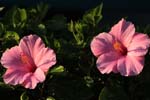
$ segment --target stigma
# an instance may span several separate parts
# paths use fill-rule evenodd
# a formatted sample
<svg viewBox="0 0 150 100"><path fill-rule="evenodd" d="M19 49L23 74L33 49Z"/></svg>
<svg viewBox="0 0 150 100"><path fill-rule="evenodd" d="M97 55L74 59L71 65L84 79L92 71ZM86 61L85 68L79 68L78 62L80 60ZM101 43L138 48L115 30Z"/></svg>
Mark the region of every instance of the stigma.
<svg viewBox="0 0 150 100"><path fill-rule="evenodd" d="M118 41L115 41L113 45L114 49L119 53L122 55L126 55L127 53L127 48L122 44Z"/></svg>
<svg viewBox="0 0 150 100"><path fill-rule="evenodd" d="M21 61L25 66L26 64L26 66L28 70L28 71L33 72L36 70L36 66L30 57L28 57L25 53L21 53L20 58L21 56Z"/></svg>

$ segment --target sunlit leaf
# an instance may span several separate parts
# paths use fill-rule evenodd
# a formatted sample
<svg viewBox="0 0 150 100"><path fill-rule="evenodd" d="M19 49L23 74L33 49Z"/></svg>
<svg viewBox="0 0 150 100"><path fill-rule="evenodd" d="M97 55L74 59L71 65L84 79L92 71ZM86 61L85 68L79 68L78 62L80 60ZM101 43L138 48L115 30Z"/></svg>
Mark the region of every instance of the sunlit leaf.
<svg viewBox="0 0 150 100"><path fill-rule="evenodd" d="M71 21L68 25L68 29L70 32L74 32L74 24L72 20Z"/></svg>
<svg viewBox="0 0 150 100"><path fill-rule="evenodd" d="M19 41L20 37L19 37L18 33L17 33L13 31L6 31L5 35L4 36L5 39L13 39L17 41Z"/></svg>
<svg viewBox="0 0 150 100"><path fill-rule="evenodd" d="M38 27L39 28L44 30L45 29L45 25L43 24L39 24Z"/></svg>
<svg viewBox="0 0 150 100"><path fill-rule="evenodd" d="M56 100L54 98L49 96L49 98L48 96L46 100Z"/></svg>
<svg viewBox="0 0 150 100"><path fill-rule="evenodd" d="M58 65L60 66L57 66L50 70L50 73L53 73L51 74L55 73L59 73L64 72L64 67L62 65Z"/></svg>
<svg viewBox="0 0 150 100"><path fill-rule="evenodd" d="M1 11L6 7L0 7L0 11Z"/></svg>
<svg viewBox="0 0 150 100"><path fill-rule="evenodd" d="M20 13L20 18L22 22L27 20L27 14L25 9L22 9L18 8L18 10Z"/></svg>

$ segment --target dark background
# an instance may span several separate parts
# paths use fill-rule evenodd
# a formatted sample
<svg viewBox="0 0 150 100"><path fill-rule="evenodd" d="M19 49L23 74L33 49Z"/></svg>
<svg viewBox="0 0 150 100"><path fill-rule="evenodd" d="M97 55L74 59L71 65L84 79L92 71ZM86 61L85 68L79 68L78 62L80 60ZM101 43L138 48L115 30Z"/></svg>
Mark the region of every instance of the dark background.
<svg viewBox="0 0 150 100"><path fill-rule="evenodd" d="M127 17L127 19L132 21L133 23L138 24L145 25L150 23L150 0L0 0L0 5L3 6L10 7L14 5L18 5L22 7L25 7L34 6L39 3L41 2L48 3L50 7L50 14L62 13L72 17L73 18L80 17L85 11L98 5L102 2L103 2L103 20L106 22L113 22L117 20L119 20L123 17Z"/></svg>
<svg viewBox="0 0 150 100"><path fill-rule="evenodd" d="M50 7L50 9L48 13L48 17L52 15L59 14L63 14L68 17L75 19L81 18L82 14L89 9L97 6L98 5L102 2L103 2L103 17L102 22L104 23L100 25L106 26L106 24L113 24L109 26L111 26L114 24L112 23L116 23L123 17L127 17L127 19L137 25L146 26L144 25L150 24L150 0L102 0L104 1L98 0L0 0L0 6L5 6L6 8L7 9L3 11L5 11L15 5L17 5L20 7L25 7L27 8L31 6L37 6L35 5L41 2L48 3ZM135 95L135 99L130 99L133 100L134 100L138 98L138 100L145 100L142 98L148 98L147 100L149 100L149 84L150 84L149 79L149 69L148 64L146 68L143 72L144 72L143 76L142 76L140 81L131 81L130 80L131 84L127 81L129 80L125 80L126 83L124 87L128 87L126 89L127 93L131 87L131 90L133 90L133 94L130 95L134 97ZM62 79L62 82L60 84L64 84L64 87L67 87L68 84L71 85L68 89L69 90L70 90L75 87L74 86L75 82L72 87L72 84L72 82L68 83L68 82ZM67 62L68 61L74 65L76 65L73 59L73 61L73 64L71 60L72 60L72 59L66 58L64 56L65 60L63 58L62 62ZM97 89L94 90L97 96L99 95L97 91L100 91L101 88L97 88L100 85L96 83L95 82ZM59 91L60 89L59 87L58 90L58 94L61 93L67 94L68 92L63 92ZM17 95L14 91L14 93L11 94L6 97L12 97L13 94ZM56 88L50 85L49 87L50 89L48 90L53 90L50 88ZM87 63L86 59L83 63L83 64L86 63L87 65ZM85 50L85 56L87 51L88 52L89 49L88 48L86 52ZM86 58L90 57L88 55L84 57ZM67 89L64 88L63 87L62 91ZM2 95L8 93L3 93L5 92L3 91ZM75 52L74 50L70 51L71 52ZM57 83L61 82L57 82L57 78L56 77L56 81ZM54 81L51 83L55 83L55 78ZM4 16L2 14L2 12L0 16ZM96 74L94 73L94 75L98 75ZM82 89L82 85L81 83L81 87ZM74 92L69 92L71 93L73 93ZM69 46L69 47L73 48L70 46ZM66 82L67 83L63 83L64 82ZM67 78L65 79L68 80ZM77 82L79 81L74 81ZM18 97L20 96L15 96Z"/></svg>

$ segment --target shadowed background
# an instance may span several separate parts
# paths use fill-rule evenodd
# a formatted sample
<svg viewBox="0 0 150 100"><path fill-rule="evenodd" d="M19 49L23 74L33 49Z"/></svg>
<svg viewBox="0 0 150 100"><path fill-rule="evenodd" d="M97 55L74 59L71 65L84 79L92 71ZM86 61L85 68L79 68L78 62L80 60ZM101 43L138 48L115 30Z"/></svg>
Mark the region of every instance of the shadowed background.
<svg viewBox="0 0 150 100"><path fill-rule="evenodd" d="M118 20L122 17L128 17L128 19L133 21L134 23L141 24L149 24L150 22L150 1L148 0L111 0L0 0L0 5L3 6L1 5L5 6L10 7L14 5L18 5L24 7L34 6L35 5L41 2L48 3L51 9L50 8L51 12L49 13L53 14L57 13L61 13L65 14L74 18L78 17L83 14L82 13L88 9L92 8L101 3L102 1L104 5L103 8L103 16L105 22L108 22Z"/></svg>

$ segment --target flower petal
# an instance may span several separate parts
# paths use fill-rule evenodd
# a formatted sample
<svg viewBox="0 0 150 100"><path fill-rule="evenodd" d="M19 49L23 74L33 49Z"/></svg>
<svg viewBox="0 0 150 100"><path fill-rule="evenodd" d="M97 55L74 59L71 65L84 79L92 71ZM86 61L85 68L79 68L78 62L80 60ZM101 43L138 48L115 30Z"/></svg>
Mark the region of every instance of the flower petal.
<svg viewBox="0 0 150 100"><path fill-rule="evenodd" d="M32 75L32 73L30 72L26 73L25 73L22 79L21 79L19 84L23 84L25 81L25 79L26 81L28 77Z"/></svg>
<svg viewBox="0 0 150 100"><path fill-rule="evenodd" d="M29 57L33 58L37 53L37 51L38 53L40 49L45 47L44 43L43 42L40 37L39 37L36 35L28 35L30 36L26 36L22 38L19 44L19 47L22 49L23 53L24 53Z"/></svg>
<svg viewBox="0 0 150 100"><path fill-rule="evenodd" d="M134 34L135 34L135 29L134 25L130 22L125 21L127 20L122 19L122 20L117 23L117 24L112 27L110 32L109 33L111 34L120 41L122 42L125 47L129 47L128 46L130 43L132 39Z"/></svg>
<svg viewBox="0 0 150 100"><path fill-rule="evenodd" d="M34 77L40 82L43 82L45 79L45 75L43 71L39 68L38 67L34 73Z"/></svg>
<svg viewBox="0 0 150 100"><path fill-rule="evenodd" d="M117 61L120 56L115 52L111 52L103 54L102 55L98 57L97 64L97 66L99 70L102 74L107 73L107 74L111 72L117 73L118 72L116 66L117 68Z"/></svg>
<svg viewBox="0 0 150 100"><path fill-rule="evenodd" d="M39 67L45 72L47 72L50 67L56 63L56 56L53 50L49 48L45 48L45 46L43 42L40 37L39 37L35 35L30 35L25 37L21 40L21 41L19 45L23 50L24 53L28 55L28 57L33 58L30 60L34 60L33 61L37 67Z"/></svg>
<svg viewBox="0 0 150 100"><path fill-rule="evenodd" d="M40 82L36 79L36 77L31 73L30 73L26 75L26 78L22 84L22 86L26 87L25 88L33 89L38 85L36 84Z"/></svg>
<svg viewBox="0 0 150 100"><path fill-rule="evenodd" d="M125 56L121 58L118 60L117 66L118 70L121 74L121 75L126 76L133 76L137 75L142 71L144 64L144 57L132 56Z"/></svg>
<svg viewBox="0 0 150 100"><path fill-rule="evenodd" d="M114 40L113 36L109 34L105 33L100 33L100 34L93 38L93 39L91 43L91 50L96 57L100 56L101 54L106 53L112 51L113 47L112 44Z"/></svg>
<svg viewBox="0 0 150 100"><path fill-rule="evenodd" d="M8 68L3 76L4 82L7 84L15 85L19 84L26 72L22 71L9 68Z"/></svg>
<svg viewBox="0 0 150 100"><path fill-rule="evenodd" d="M18 69L24 67L24 65L21 60L20 53L21 51L19 47L18 46L14 46L16 47L12 47L11 49L6 50L3 54L1 58L1 64L6 68L14 68Z"/></svg>
<svg viewBox="0 0 150 100"><path fill-rule="evenodd" d="M145 34L140 33L136 33L133 38L128 48L128 55L139 56L143 56L147 53L148 49L150 46L150 41L149 37Z"/></svg>
<svg viewBox="0 0 150 100"><path fill-rule="evenodd" d="M37 66L38 67L42 69L40 70L44 70L42 71L47 72L50 67L52 67L52 64L53 66L56 62L56 56L53 50L49 48L44 48L40 50L37 54L34 59L34 61Z"/></svg>

